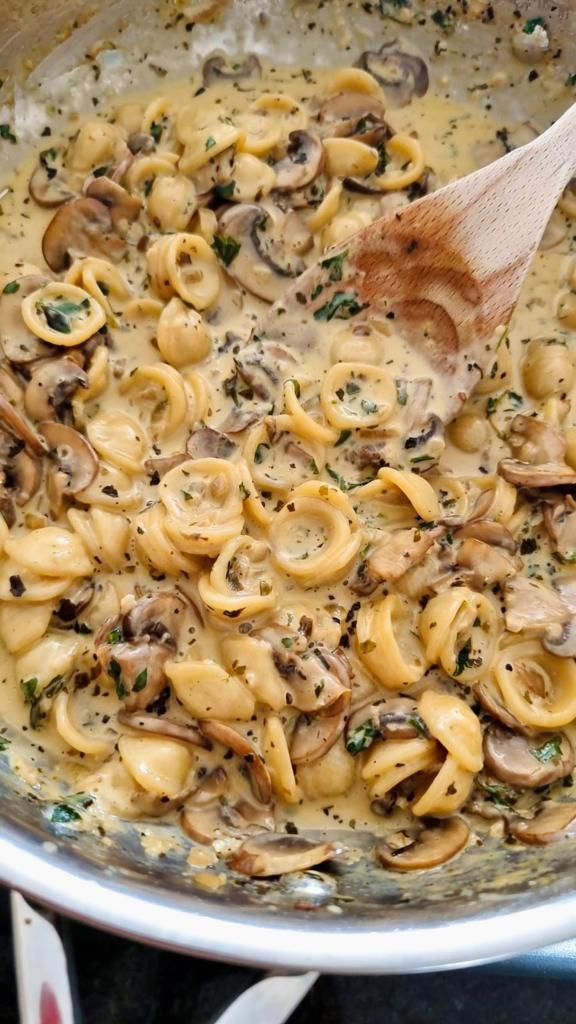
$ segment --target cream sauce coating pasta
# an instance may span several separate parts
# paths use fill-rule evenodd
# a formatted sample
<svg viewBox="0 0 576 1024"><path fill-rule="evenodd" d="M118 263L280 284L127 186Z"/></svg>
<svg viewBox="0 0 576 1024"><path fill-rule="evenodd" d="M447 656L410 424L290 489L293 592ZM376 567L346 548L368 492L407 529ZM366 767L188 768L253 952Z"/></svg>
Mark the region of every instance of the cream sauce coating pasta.
<svg viewBox="0 0 576 1024"><path fill-rule="evenodd" d="M282 342L253 333L255 323L303 270L320 258L332 283L342 279L342 258L325 250L384 213L475 167L476 144L493 142L498 125L487 112L428 94L390 110L379 80L361 68L302 73L255 62L242 81L218 76L199 93L190 81L100 112L24 164L3 203L0 256L0 497L0 636L3 670L0 711L13 746L22 727L47 760L39 775L48 800L60 791L90 795L76 827L96 817L181 820L185 835L201 843L225 839L229 852L254 830L353 823L381 835L418 828L420 819L493 810L503 792L509 810L535 794L510 740L524 737L535 766L550 765L548 787L569 775L575 759L576 455L574 269L557 248L538 252L513 322L494 339L494 364L450 426L425 412L442 406L446 384L387 319L354 306L353 297L337 291L310 329ZM30 202L27 185L38 161L65 179L67 201L51 208Z"/></svg>

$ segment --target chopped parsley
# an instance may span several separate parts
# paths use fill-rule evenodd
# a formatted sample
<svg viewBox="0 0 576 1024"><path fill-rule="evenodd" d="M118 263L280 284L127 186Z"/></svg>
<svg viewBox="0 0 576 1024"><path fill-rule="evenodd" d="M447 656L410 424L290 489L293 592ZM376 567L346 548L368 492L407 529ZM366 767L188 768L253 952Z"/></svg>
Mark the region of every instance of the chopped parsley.
<svg viewBox="0 0 576 1024"><path fill-rule="evenodd" d="M0 125L0 138L6 141L8 141L12 144L16 144L17 140L16 136L9 124L4 123Z"/></svg>
<svg viewBox="0 0 576 1024"><path fill-rule="evenodd" d="M352 434L352 430L342 430L334 446L336 447L340 446L346 442L350 438Z"/></svg>
<svg viewBox="0 0 576 1024"><path fill-rule="evenodd" d="M456 663L453 675L456 677L460 676L465 670L474 666L475 662L470 657L472 646L471 638L468 638L463 647L459 651L456 658Z"/></svg>
<svg viewBox="0 0 576 1024"><path fill-rule="evenodd" d="M123 681L121 667L119 663L116 659L112 658L110 661L109 670L109 674L114 682L117 696L121 700L127 696L127 691Z"/></svg>
<svg viewBox="0 0 576 1024"><path fill-rule="evenodd" d="M56 332L64 334L70 334L72 330L72 322L79 316L90 309L90 300L87 298L79 304L65 299L56 300L52 302L39 302L37 305L37 311L43 314L49 327Z"/></svg>
<svg viewBox="0 0 576 1024"><path fill-rule="evenodd" d="M0 737L0 752L5 752L9 747L11 742L9 738L7 737Z"/></svg>
<svg viewBox="0 0 576 1024"><path fill-rule="evenodd" d="M546 28L546 23L543 17L538 16L528 19L525 23L522 29L523 34L532 35L538 27Z"/></svg>
<svg viewBox="0 0 576 1024"><path fill-rule="evenodd" d="M264 460L266 456L266 452L270 450L270 445L264 442L260 442L255 449L254 460L256 464L261 464Z"/></svg>
<svg viewBox="0 0 576 1024"><path fill-rule="evenodd" d="M371 400L367 399L361 399L360 405L363 411L367 415L371 415L378 412L379 407L377 403Z"/></svg>
<svg viewBox="0 0 576 1024"><path fill-rule="evenodd" d="M50 821L55 824L69 824L81 820L82 816L82 811L88 808L93 802L93 797L87 794L79 793L69 797L64 801L55 805L50 816Z"/></svg>
<svg viewBox="0 0 576 1024"><path fill-rule="evenodd" d="M368 304L362 304L358 302L357 294L350 292L336 291L332 296L328 302L314 311L314 319L321 321L330 321L333 319L348 319L356 315L366 308Z"/></svg>
<svg viewBox="0 0 576 1024"><path fill-rule="evenodd" d="M211 247L223 264L227 267L233 262L241 248L241 244L233 237L215 234L211 243Z"/></svg>
<svg viewBox="0 0 576 1024"><path fill-rule="evenodd" d="M330 281L337 282L342 280L343 272L343 264L348 254L348 250L345 251L320 261L320 266L323 268L328 270L328 276Z"/></svg>
<svg viewBox="0 0 576 1024"><path fill-rule="evenodd" d="M216 141L213 136L209 136L206 141L205 146L205 150L207 151L216 146Z"/></svg>
<svg viewBox="0 0 576 1024"><path fill-rule="evenodd" d="M559 735L554 735L538 748L531 748L531 753L540 763L545 764L559 760L562 754L562 737Z"/></svg>
<svg viewBox="0 0 576 1024"><path fill-rule="evenodd" d="M167 117L163 117L157 121L152 121L150 128L150 134L154 140L157 144L160 142L162 135L167 126L168 122Z"/></svg>
<svg viewBox="0 0 576 1024"><path fill-rule="evenodd" d="M288 649L292 647L294 643L293 639L289 637L283 637L281 640L282 645L286 648Z"/></svg>
<svg viewBox="0 0 576 1024"><path fill-rule="evenodd" d="M433 22L437 25L447 34L453 33L456 25L456 21L454 13L450 6L443 10L438 9L432 13L431 18Z"/></svg>
<svg viewBox="0 0 576 1024"><path fill-rule="evenodd" d="M214 188L214 195L219 198L225 200L229 199L233 196L236 186L236 182L233 180L223 184L217 184Z"/></svg>
<svg viewBox="0 0 576 1024"><path fill-rule="evenodd" d="M147 669L145 668L140 671L136 677L132 690L137 693L145 689L147 682Z"/></svg>
<svg viewBox="0 0 576 1024"><path fill-rule="evenodd" d="M108 637L108 644L117 644L123 641L123 633L121 627L115 627L109 632Z"/></svg>
<svg viewBox="0 0 576 1024"><path fill-rule="evenodd" d="M349 733L346 742L346 748L349 753L354 756L369 748L378 734L378 730L371 721L368 720Z"/></svg>
<svg viewBox="0 0 576 1024"><path fill-rule="evenodd" d="M2 294L13 294L19 291L20 285L16 279L7 283L2 290Z"/></svg>

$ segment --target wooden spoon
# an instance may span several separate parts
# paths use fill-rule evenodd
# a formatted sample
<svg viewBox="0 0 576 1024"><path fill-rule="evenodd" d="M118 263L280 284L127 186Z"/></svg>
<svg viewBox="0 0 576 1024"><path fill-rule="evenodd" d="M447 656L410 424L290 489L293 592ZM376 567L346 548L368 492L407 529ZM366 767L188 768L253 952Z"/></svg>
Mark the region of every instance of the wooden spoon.
<svg viewBox="0 0 576 1024"><path fill-rule="evenodd" d="M478 171L376 221L333 248L299 278L269 312L257 336L285 340L301 349L316 343L317 333L311 327L314 321L347 319L352 329L356 321L385 316L391 320L411 349L416 350L450 383L444 409L438 411L444 420L453 416L493 361L498 328L508 323L532 259L557 200L576 170L576 104L541 136ZM395 354L391 343L390 359Z"/></svg>

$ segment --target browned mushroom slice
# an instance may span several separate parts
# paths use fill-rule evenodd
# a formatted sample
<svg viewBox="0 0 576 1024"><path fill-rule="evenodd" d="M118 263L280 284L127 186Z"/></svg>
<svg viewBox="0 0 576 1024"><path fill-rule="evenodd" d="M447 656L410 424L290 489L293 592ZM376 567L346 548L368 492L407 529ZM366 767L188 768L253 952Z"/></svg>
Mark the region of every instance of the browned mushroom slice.
<svg viewBox="0 0 576 1024"><path fill-rule="evenodd" d="M539 812L532 820L511 821L509 828L512 835L521 842L531 845L544 845L564 838L576 836L576 803L561 803L545 802Z"/></svg>
<svg viewBox="0 0 576 1024"><path fill-rule="evenodd" d="M272 797L272 787L270 774L264 760L250 741L229 726L215 721L203 721L199 727L202 733L209 739L226 747L234 752L244 763L249 776L252 790L256 798L263 804L269 804Z"/></svg>
<svg viewBox="0 0 576 1024"><path fill-rule="evenodd" d="M455 817L432 824L413 835L400 833L377 845L377 857L384 866L403 871L424 870L436 867L449 861L461 851L467 843L470 833L468 825L460 817Z"/></svg>
<svg viewBox="0 0 576 1024"><path fill-rule="evenodd" d="M443 535L445 531L443 527L439 526L429 530L403 529L386 535L386 539L381 542L369 555L367 560L369 572L381 580L397 581L411 568L420 562L439 537Z"/></svg>
<svg viewBox="0 0 576 1024"><path fill-rule="evenodd" d="M24 395L24 403L27 413L35 420L45 420L55 417L60 418L77 388L88 388L88 375L74 359L64 357L60 359L41 360L35 365Z"/></svg>
<svg viewBox="0 0 576 1024"><path fill-rule="evenodd" d="M476 697L478 701L484 710L495 719L512 731L529 734L532 731L519 722L503 703L495 686L486 681L483 681L476 684L473 689Z"/></svg>
<svg viewBox="0 0 576 1024"><path fill-rule="evenodd" d="M413 699L406 697L398 697L365 704L355 710L350 716L346 730L346 749L354 756L367 749L376 738L389 739L410 739L429 735L426 727L420 716L417 703Z"/></svg>
<svg viewBox="0 0 576 1024"><path fill-rule="evenodd" d="M87 488L95 478L98 468L98 459L94 450L86 438L73 428L52 420L44 420L39 425L39 429L46 440L53 460L60 475L59 486L61 494L72 495Z"/></svg>
<svg viewBox="0 0 576 1024"><path fill-rule="evenodd" d="M306 713L336 714L338 707L347 702L347 695L351 687L351 670L347 658L340 652L334 652L320 644L309 643L306 637L282 626L270 626L258 632L258 637L270 645L275 668L290 690L293 707Z"/></svg>
<svg viewBox="0 0 576 1024"><path fill-rule="evenodd" d="M409 104L414 96L421 97L427 92L429 85L428 69L424 61L418 56L404 52L398 48L398 41L394 39L387 42L377 51L367 51L362 54L358 62L358 66L368 71L380 84L389 103L399 107Z"/></svg>
<svg viewBox="0 0 576 1024"><path fill-rule="evenodd" d="M299 130L290 132L285 156L273 166L276 173L276 189L280 192L291 192L306 187L315 179L322 169L324 158L324 152L321 140L314 132Z"/></svg>
<svg viewBox="0 0 576 1024"><path fill-rule="evenodd" d="M80 197L62 205L58 210L46 229L42 243L42 251L47 264L57 274L67 269L74 258L88 256L101 256L116 262L125 254L125 243L114 233L111 213L105 205L94 198Z"/></svg>
<svg viewBox="0 0 576 1024"><path fill-rule="evenodd" d="M154 137L144 132L133 132L128 135L126 142L130 153L134 155L141 154L147 154L152 153L156 147Z"/></svg>
<svg viewBox="0 0 576 1024"><path fill-rule="evenodd" d="M325 100L320 104L315 118L323 135L352 138L364 142L368 145L376 146L390 138L392 132L384 119L385 107L382 101L376 96L358 93L341 93Z"/></svg>
<svg viewBox="0 0 576 1024"><path fill-rule="evenodd" d="M192 432L186 443L186 451L188 456L195 459L208 457L228 459L237 451L237 445L223 433L208 427L202 427Z"/></svg>
<svg viewBox="0 0 576 1024"><path fill-rule="evenodd" d="M321 716L313 718L307 715L299 716L292 738L290 746L290 757L293 764L298 765L309 764L317 760L325 754L333 747L345 728L348 717L348 709L351 698L351 691L345 691L346 698L345 702L337 714Z"/></svg>
<svg viewBox="0 0 576 1024"><path fill-rule="evenodd" d="M512 421L507 439L515 459L527 463L538 465L553 463L562 463L564 459L566 446L562 433L551 424L530 416L516 415Z"/></svg>
<svg viewBox="0 0 576 1024"><path fill-rule="evenodd" d="M569 576L559 576L554 579L554 587L570 613L570 617L567 623L563 626L560 634L553 630L544 634L541 642L545 649L559 657L576 657L576 578Z"/></svg>
<svg viewBox="0 0 576 1024"><path fill-rule="evenodd" d="M121 235L125 234L128 227L139 215L142 203L139 197L131 194L119 184L106 176L92 178L85 186L84 191L85 195L100 202L103 206L109 210L113 229Z"/></svg>
<svg viewBox="0 0 576 1024"><path fill-rule="evenodd" d="M502 459L498 465L498 473L507 481L519 487L526 487L531 488L576 487L576 473L568 465L559 463L545 463L536 465L512 459Z"/></svg>
<svg viewBox="0 0 576 1024"><path fill-rule="evenodd" d="M18 278L11 282L11 290L0 293L0 343L5 357L13 364L25 364L51 354L53 349L30 332L26 326L21 315L22 300L35 291L48 283L48 278L34 274Z"/></svg>
<svg viewBox="0 0 576 1024"><path fill-rule="evenodd" d="M515 576L521 567L521 562L515 559L478 539L470 537L464 540L457 553L457 561L459 565L466 569L470 570L470 581L472 585L481 590Z"/></svg>
<svg viewBox="0 0 576 1024"><path fill-rule="evenodd" d="M0 392L0 422L2 426L17 438L21 440L34 453L41 456L46 454L47 448L41 437L37 434L5 397Z"/></svg>
<svg viewBox="0 0 576 1024"><path fill-rule="evenodd" d="M553 636L559 637L563 627L571 617L570 611L559 595L544 583L521 576L517 576L505 582L503 589L506 628L512 633L523 632L539 635L546 632Z"/></svg>
<svg viewBox="0 0 576 1024"><path fill-rule="evenodd" d="M14 504L19 507L24 506L37 491L40 485L42 477L42 465L40 459L30 453L21 440L17 440L5 431L0 431L0 510L9 526L13 525L15 518Z"/></svg>
<svg viewBox="0 0 576 1024"><path fill-rule="evenodd" d="M546 505L544 509L544 524L550 536L555 543L557 552L564 558L569 560L576 555L576 502L570 494L565 497L554 501L550 505Z"/></svg>
<svg viewBox="0 0 576 1024"><path fill-rule="evenodd" d="M38 163L30 179L28 188L31 197L38 205L48 208L53 208L61 205L73 197L73 193L68 186L62 175L62 167L58 163L58 151L55 147L40 152Z"/></svg>
<svg viewBox="0 0 576 1024"><path fill-rule="evenodd" d="M548 785L570 774L574 767L575 757L571 743L565 733L542 734L530 738L507 731L497 726L491 726L485 734L483 747L486 770L499 780L518 788L535 788Z"/></svg>
<svg viewBox="0 0 576 1024"><path fill-rule="evenodd" d="M92 580L82 579L73 583L60 599L52 615L52 623L60 628L69 628L83 611L87 609L94 596L96 583Z"/></svg>
<svg viewBox="0 0 576 1024"><path fill-rule="evenodd" d="M94 640L96 654L103 669L114 682L118 696L123 699L128 710L140 710L149 706L168 684L164 671L164 665L177 649L179 638L186 625L189 606L179 595L168 592L161 592L154 595L140 599L128 613L107 620L101 627Z"/></svg>
<svg viewBox="0 0 576 1024"><path fill-rule="evenodd" d="M197 727L155 715L141 712L128 713L120 711L117 717L120 723L136 730L153 734L171 737L206 749L211 749L213 744L201 733Z"/></svg>
<svg viewBox="0 0 576 1024"><path fill-rule="evenodd" d="M242 798L233 805L226 802L228 782L226 773L220 766L204 777L197 788L187 800L180 819L181 826L189 837L205 845L222 835L246 837L264 831L273 831L274 821L270 808L261 806L256 807Z"/></svg>
<svg viewBox="0 0 576 1024"><path fill-rule="evenodd" d="M254 877L267 877L299 871L304 871L339 855L343 852L342 847L330 842L319 842L300 836L263 833L246 841L230 859L229 864L235 870Z"/></svg>
<svg viewBox="0 0 576 1024"><path fill-rule="evenodd" d="M276 301L286 290L286 279L298 277L306 267L300 258L277 241L270 232L271 224L270 214L260 206L253 204L239 204L226 210L220 219L220 229L224 235L231 237L240 244L240 249L228 267L227 272L237 283L256 296L270 302Z"/></svg>
<svg viewBox="0 0 576 1024"><path fill-rule="evenodd" d="M458 539L472 538L494 547L501 547L513 554L517 551L517 542L508 529L501 523L494 520L484 519L475 519L460 526L454 536Z"/></svg>
<svg viewBox="0 0 576 1024"><path fill-rule="evenodd" d="M216 55L207 59L204 64L202 73L204 86L208 86L223 80L236 81L243 79L257 79L261 77L262 69L258 57L254 54L248 54L242 62L237 61L231 62L225 55Z"/></svg>

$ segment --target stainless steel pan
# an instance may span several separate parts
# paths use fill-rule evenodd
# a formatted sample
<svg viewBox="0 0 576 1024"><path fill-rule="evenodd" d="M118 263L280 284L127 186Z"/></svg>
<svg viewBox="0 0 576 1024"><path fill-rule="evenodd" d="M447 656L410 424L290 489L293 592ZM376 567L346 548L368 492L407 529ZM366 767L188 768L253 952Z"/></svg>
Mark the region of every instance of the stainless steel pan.
<svg viewBox="0 0 576 1024"><path fill-rule="evenodd" d="M377 868L369 857L330 876L312 873L275 882L231 879L219 892L203 893L193 885L182 855L175 853L154 861L143 852L135 826L106 836L53 830L38 800L4 763L0 767L0 879L45 903L107 929L181 951L245 963L342 972L408 972L462 966L526 951L576 934L576 861L573 842L560 843L541 850L507 847L499 840L471 850L437 872L411 877L394 876ZM193 6L108 0L91 5L75 0L20 2L5 3L0 26L0 122L15 118L23 148L37 137L48 107L90 108L92 94L118 93L156 81L153 64L181 76L216 47L237 54L247 50L272 55L279 63L322 64L353 63L359 51L405 32L403 26L381 16L377 6L330 0L288 6L288 0L230 0L213 23L196 23ZM529 68L516 67L517 87L491 88L492 75L508 69L512 5L500 0L492 6L471 0L470 9L487 8L486 16L461 25L453 35L443 36L429 17L436 4L421 4L422 23L409 32L411 40L429 60L432 79L443 80L442 88L478 103L490 103L502 120L528 118L540 129L568 103L569 95L554 86L576 71L576 58L569 41L576 38L576 13L568 1L517 2L521 18L545 16L553 32L554 50L562 50L552 74L528 83ZM102 42L100 81L77 63L96 40ZM3 145L0 150L0 189L10 160L16 160L22 149ZM370 849L370 838L356 835L355 844ZM15 113L1 105L15 103Z"/></svg>

